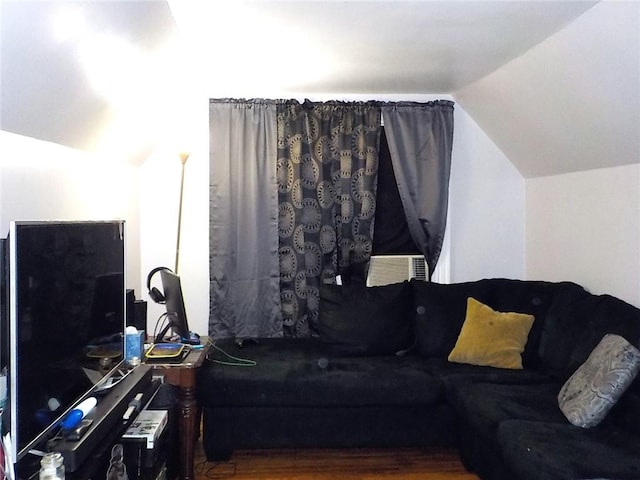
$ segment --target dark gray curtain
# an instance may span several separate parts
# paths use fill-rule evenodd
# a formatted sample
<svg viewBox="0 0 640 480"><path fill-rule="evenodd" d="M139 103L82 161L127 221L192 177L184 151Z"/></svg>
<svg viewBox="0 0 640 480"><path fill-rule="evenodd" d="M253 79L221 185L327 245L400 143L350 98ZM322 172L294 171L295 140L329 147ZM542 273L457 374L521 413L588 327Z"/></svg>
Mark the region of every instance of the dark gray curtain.
<svg viewBox="0 0 640 480"><path fill-rule="evenodd" d="M276 106L274 102L262 101L226 100L210 100L210 307L209 334L215 338L228 337L242 338L282 336L282 319L280 301L278 253L278 207L276 171Z"/></svg>
<svg viewBox="0 0 640 480"><path fill-rule="evenodd" d="M309 336L318 316L319 288L322 282L333 283L337 274L345 281L363 271L371 253L376 191L380 126L380 108L375 104L331 102L319 103L289 101L278 105L278 155L280 291L285 336Z"/></svg>
<svg viewBox="0 0 640 480"><path fill-rule="evenodd" d="M425 257L431 276L436 266L442 246L446 225L453 132L453 118L454 102L439 100L426 103L406 103L386 104L382 106L382 115L398 189L411 235L416 245Z"/></svg>

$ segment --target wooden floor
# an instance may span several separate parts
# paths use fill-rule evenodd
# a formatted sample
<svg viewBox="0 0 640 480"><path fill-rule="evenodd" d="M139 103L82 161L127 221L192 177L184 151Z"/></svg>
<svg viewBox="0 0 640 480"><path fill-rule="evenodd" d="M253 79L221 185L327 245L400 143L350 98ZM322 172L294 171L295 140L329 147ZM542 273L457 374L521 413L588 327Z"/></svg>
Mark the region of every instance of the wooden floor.
<svg viewBox="0 0 640 480"><path fill-rule="evenodd" d="M478 480L477 476L466 471L462 465L455 450L441 449L359 449L337 450L274 450L236 451L229 462L206 462L202 449L202 444L198 441L195 463L196 480L228 479L239 480L374 480L382 479L423 480Z"/></svg>

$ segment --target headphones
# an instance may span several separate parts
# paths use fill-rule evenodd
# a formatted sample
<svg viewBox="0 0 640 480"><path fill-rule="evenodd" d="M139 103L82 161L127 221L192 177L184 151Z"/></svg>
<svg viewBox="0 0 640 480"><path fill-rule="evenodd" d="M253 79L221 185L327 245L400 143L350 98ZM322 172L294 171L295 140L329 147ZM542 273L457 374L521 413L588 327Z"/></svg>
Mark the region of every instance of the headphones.
<svg viewBox="0 0 640 480"><path fill-rule="evenodd" d="M147 277L147 285L148 293L151 299L156 303L161 304L165 304L165 296L160 290L155 287L151 287L151 281L153 277L157 272L164 271L172 272L172 270L166 267L156 267L150 271Z"/></svg>

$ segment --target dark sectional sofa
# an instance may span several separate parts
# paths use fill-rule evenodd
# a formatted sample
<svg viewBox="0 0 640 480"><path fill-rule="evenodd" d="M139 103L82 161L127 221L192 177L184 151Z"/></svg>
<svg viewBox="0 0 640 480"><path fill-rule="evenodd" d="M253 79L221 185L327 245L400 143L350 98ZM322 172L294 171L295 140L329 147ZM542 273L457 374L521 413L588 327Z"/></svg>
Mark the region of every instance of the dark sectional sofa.
<svg viewBox="0 0 640 480"><path fill-rule="evenodd" d="M559 406L558 395L564 384L586 360L606 334L616 334L640 348L640 310L610 295L593 295L574 283L487 279L473 282L446 285L415 281L381 287L322 286L319 322L313 326L320 336L306 339L258 339L258 343L239 347L233 340L217 340L198 376L198 397L203 409L203 442L208 460L226 459L234 449L259 449L263 448L457 446L464 465L483 479L640 479L640 379L635 379L597 426L585 428L571 424ZM522 353L522 369L493 367L448 361L465 321L469 296L497 311L530 314L535 318Z"/></svg>

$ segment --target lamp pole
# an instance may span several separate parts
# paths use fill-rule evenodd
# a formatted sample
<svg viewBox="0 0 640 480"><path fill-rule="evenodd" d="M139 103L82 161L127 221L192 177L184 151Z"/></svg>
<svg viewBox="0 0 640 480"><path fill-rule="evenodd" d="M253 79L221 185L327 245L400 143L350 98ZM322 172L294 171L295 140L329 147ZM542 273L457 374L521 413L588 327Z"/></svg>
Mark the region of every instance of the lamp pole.
<svg viewBox="0 0 640 480"><path fill-rule="evenodd" d="M183 152L179 154L181 162L181 178L179 200L179 209L178 213L177 234L176 249L175 262L175 267L174 271L176 275L178 274L179 256L180 244L181 226L182 212L183 198L184 180L185 166L186 162L189 157L189 153Z"/></svg>

